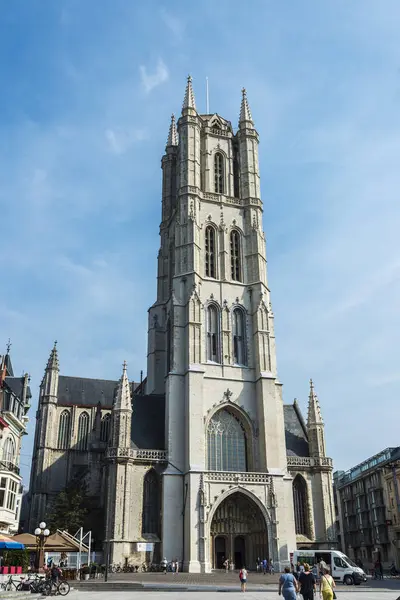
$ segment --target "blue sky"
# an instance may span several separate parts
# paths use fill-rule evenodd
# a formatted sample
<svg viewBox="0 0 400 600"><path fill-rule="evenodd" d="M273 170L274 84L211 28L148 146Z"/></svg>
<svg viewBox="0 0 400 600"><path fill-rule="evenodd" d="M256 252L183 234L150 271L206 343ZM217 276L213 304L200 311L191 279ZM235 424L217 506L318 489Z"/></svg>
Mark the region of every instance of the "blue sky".
<svg viewBox="0 0 400 600"><path fill-rule="evenodd" d="M246 86L253 117L260 136L260 163L271 293L276 320L278 367L286 403L296 397L305 411L309 377L313 377L325 420L328 451L337 468L345 469L390 445L398 445L400 283L399 229L400 225L400 39L398 34L399 2L340 1L281 3L264 0L204 2L42 0L38 3L15 0L4 5L0 18L0 192L3 269L0 302L2 347L10 336L15 372L30 371L34 398L28 435L24 441L22 464L27 484L39 382L54 339L58 340L61 373L70 375L118 379L125 358L131 379L146 369L147 308L154 301L161 184L160 159L164 149L171 112L180 113L187 73L192 73L198 109L205 111L205 77L210 79L210 109L237 123L242 86Z"/></svg>

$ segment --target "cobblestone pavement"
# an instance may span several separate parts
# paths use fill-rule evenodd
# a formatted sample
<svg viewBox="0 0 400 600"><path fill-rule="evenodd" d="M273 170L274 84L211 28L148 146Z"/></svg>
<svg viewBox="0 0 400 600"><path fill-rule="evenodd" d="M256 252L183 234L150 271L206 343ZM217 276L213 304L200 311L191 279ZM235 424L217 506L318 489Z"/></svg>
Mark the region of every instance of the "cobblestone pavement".
<svg viewBox="0 0 400 600"><path fill-rule="evenodd" d="M166 600L220 600L224 598L224 594L217 591L210 590L205 592L183 591L169 591L145 592L141 591L123 592L112 592L116 600L159 600L166 597ZM394 590L370 589L348 587L339 590L337 596L339 600L397 600L398 594ZM271 588L262 592L247 591L245 594L235 591L229 592L229 600L241 600L245 598L248 600L254 600L271 599L282 600L282 597L278 596L277 588ZM72 600L110 600L110 592L106 591L97 592L83 591L72 591L70 595ZM319 595L315 596L318 600Z"/></svg>

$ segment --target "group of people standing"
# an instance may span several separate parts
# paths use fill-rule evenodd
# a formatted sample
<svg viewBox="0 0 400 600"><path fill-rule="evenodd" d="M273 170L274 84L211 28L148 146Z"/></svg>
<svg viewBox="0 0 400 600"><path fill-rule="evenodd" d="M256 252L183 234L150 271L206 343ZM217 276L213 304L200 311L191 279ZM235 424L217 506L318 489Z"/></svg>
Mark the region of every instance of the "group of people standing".
<svg viewBox="0 0 400 600"><path fill-rule="evenodd" d="M273 562L271 558L269 560L265 559L267 558L261 559L258 557L256 560L256 568L257 572L261 572L264 574L268 573L273 574L274 572L274 567Z"/></svg>
<svg viewBox="0 0 400 600"><path fill-rule="evenodd" d="M284 572L279 579L279 595L283 596L284 600L296 600L297 593L301 593L304 600L313 600L317 589L317 579L315 575L310 569L309 565L306 563L300 566L301 568L295 573L291 571L290 567L286 567ZM334 579L330 574L330 570L324 562L325 566L319 565L320 576L319 583L319 591L322 596L323 600L333 600L336 596L334 591L335 585Z"/></svg>

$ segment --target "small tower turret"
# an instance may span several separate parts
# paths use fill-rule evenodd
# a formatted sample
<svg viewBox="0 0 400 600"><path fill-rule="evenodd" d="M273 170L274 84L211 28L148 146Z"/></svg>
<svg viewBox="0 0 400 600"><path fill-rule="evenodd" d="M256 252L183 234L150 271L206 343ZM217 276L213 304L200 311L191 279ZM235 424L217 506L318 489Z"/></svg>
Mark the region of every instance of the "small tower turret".
<svg viewBox="0 0 400 600"><path fill-rule="evenodd" d="M309 443L310 456L317 457L325 457L326 453L324 429L324 423L322 417L319 403L314 387L312 379L310 379L310 389L308 407L308 412L307 427Z"/></svg>
<svg viewBox="0 0 400 600"><path fill-rule="evenodd" d="M127 374L127 367L126 362L124 362L122 375L118 385L117 397L112 412L112 447L129 448L131 445L131 429L132 407L130 386Z"/></svg>

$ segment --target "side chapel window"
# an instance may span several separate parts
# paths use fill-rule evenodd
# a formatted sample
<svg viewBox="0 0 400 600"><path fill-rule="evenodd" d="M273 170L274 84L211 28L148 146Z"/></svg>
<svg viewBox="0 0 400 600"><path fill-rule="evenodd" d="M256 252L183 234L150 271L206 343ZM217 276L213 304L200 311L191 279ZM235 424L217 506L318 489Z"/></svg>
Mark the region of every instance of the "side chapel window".
<svg viewBox="0 0 400 600"><path fill-rule="evenodd" d="M308 506L307 501L307 487L304 478L297 474L293 482L293 493L295 525L296 534L299 534L309 536L308 524L307 509Z"/></svg>
<svg viewBox="0 0 400 600"><path fill-rule="evenodd" d="M88 443L89 425L89 416L87 412L83 412L80 416L78 422L77 447L76 445L77 450L87 450Z"/></svg>
<svg viewBox="0 0 400 600"><path fill-rule="evenodd" d="M224 193L224 158L222 154L218 152L214 157L214 189L215 193L222 194Z"/></svg>
<svg viewBox="0 0 400 600"><path fill-rule="evenodd" d="M60 416L59 422L58 439L58 443L57 445L58 449L65 449L69 448L70 440L71 421L70 412L64 409Z"/></svg>
<svg viewBox="0 0 400 600"><path fill-rule="evenodd" d="M230 241L231 275L231 279L235 281L242 281L241 262L240 233L236 230L232 230L230 236Z"/></svg>
<svg viewBox="0 0 400 600"><path fill-rule="evenodd" d="M205 275L208 277L215 278L216 274L215 263L215 228L210 225L206 227L205 234Z"/></svg>
<svg viewBox="0 0 400 600"><path fill-rule="evenodd" d="M207 309L206 316L207 314L207 319L206 323L207 327L207 360L215 362L220 362L219 353L219 312L216 306L212 304L210 304Z"/></svg>
<svg viewBox="0 0 400 600"><path fill-rule="evenodd" d="M246 349L245 342L246 344L245 333L245 320L243 310L237 308L233 310L232 319L233 347L233 355L234 363L238 365L246 365Z"/></svg>
<svg viewBox="0 0 400 600"><path fill-rule="evenodd" d="M100 434L100 440L103 442L108 442L110 434L110 427L111 419L110 414L106 414L101 421Z"/></svg>
<svg viewBox="0 0 400 600"><path fill-rule="evenodd" d="M160 535L160 490L159 479L154 469L149 470L144 477L142 520L142 534L151 534Z"/></svg>

